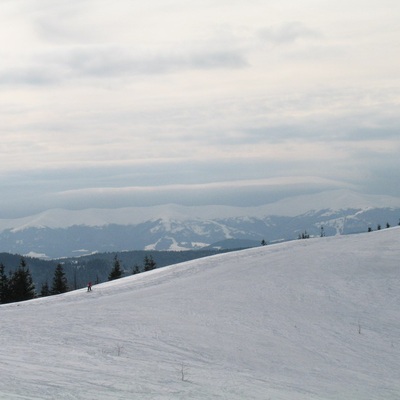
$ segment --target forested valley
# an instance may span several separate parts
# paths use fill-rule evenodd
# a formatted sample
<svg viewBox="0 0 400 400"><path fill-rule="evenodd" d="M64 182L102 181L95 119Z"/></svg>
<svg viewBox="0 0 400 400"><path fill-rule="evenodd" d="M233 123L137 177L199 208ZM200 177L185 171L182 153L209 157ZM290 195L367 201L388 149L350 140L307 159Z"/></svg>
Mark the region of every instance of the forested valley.
<svg viewBox="0 0 400 400"><path fill-rule="evenodd" d="M31 299L37 297L52 295L82 288L87 286L89 282L95 284L122 277L195 259L227 252L231 250L164 251L151 251L139 250L135 251L100 253L72 258L48 260L6 253L0 253L0 303L6 303Z"/></svg>

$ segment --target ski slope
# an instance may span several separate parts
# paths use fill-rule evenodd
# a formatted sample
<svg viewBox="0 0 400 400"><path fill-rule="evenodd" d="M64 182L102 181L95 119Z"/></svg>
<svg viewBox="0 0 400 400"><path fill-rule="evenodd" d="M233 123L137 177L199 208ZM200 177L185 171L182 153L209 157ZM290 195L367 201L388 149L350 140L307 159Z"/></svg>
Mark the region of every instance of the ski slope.
<svg viewBox="0 0 400 400"><path fill-rule="evenodd" d="M400 231L398 227L365 234L303 240L251 249L192 261L95 286L90 293L82 290L42 299L0 306L0 399L88 399L92 400L201 399L319 400L400 399Z"/></svg>

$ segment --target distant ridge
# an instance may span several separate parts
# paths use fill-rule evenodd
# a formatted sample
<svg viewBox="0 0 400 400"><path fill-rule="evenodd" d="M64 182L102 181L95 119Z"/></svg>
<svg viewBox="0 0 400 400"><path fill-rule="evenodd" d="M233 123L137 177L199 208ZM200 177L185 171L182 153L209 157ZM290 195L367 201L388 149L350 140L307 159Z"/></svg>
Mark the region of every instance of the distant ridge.
<svg viewBox="0 0 400 400"><path fill-rule="evenodd" d="M71 257L99 252L134 250L162 250L179 251L200 249L227 240L235 240L259 243L263 240L269 243L297 239L305 230L310 236L331 235L354 233L377 229L378 225L382 227L398 225L400 216L400 199L386 196L364 195L346 190L336 190L316 194L293 197L258 207L207 206L182 206L173 204L150 207L134 207L115 209L96 209L74 210L52 209L30 217L0 220L0 251L49 258ZM232 248L228 241L220 245Z"/></svg>
<svg viewBox="0 0 400 400"><path fill-rule="evenodd" d="M256 217L273 215L280 216L296 216L311 211L326 209L334 210L351 209L361 209L391 207L400 207L400 198L388 196L367 195L347 190L333 190L315 194L290 197L273 203L255 207L238 207L217 205L213 206L185 206L172 204L144 207L129 207L114 209L88 209L78 210L52 209L27 217L12 219L0 219L0 232L9 229L15 231L31 228L67 228L75 225L98 226L103 226L111 224L124 225L140 224L148 221L165 220L171 219L181 221L189 219L200 220L221 218L248 217Z"/></svg>

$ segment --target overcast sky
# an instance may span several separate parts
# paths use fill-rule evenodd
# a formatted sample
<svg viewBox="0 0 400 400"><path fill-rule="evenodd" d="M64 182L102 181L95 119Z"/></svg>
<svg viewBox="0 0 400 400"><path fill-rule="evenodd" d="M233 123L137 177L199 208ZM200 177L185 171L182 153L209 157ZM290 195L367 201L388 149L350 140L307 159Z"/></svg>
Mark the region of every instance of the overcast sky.
<svg viewBox="0 0 400 400"><path fill-rule="evenodd" d="M348 188L367 193L400 196L400 2L396 0L184 0L0 0L0 143L1 171L0 218L28 215L49 208L117 207L169 203L192 204L260 205L291 195L340 188Z"/></svg>

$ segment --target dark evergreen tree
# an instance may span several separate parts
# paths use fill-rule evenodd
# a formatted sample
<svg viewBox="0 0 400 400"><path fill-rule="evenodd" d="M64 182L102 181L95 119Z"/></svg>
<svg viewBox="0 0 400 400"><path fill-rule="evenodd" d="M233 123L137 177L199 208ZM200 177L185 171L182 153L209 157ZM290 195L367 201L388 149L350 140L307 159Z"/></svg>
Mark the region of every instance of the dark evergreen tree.
<svg viewBox="0 0 400 400"><path fill-rule="evenodd" d="M47 281L42 284L41 289L40 295L41 297L45 297L51 295L50 289Z"/></svg>
<svg viewBox="0 0 400 400"><path fill-rule="evenodd" d="M0 264L0 304L8 303L10 294L9 291L9 280L6 274L5 273L5 266L2 264Z"/></svg>
<svg viewBox="0 0 400 400"><path fill-rule="evenodd" d="M138 264L135 264L132 270L132 274L134 274L132 275L140 273L140 268Z"/></svg>
<svg viewBox="0 0 400 400"><path fill-rule="evenodd" d="M304 233L299 234L298 239L309 239L310 237L310 235L306 232L308 231L304 231Z"/></svg>
<svg viewBox="0 0 400 400"><path fill-rule="evenodd" d="M75 265L73 268L73 287L75 291L78 287L77 280L77 268Z"/></svg>
<svg viewBox="0 0 400 400"><path fill-rule="evenodd" d="M11 277L9 286L10 290L10 300L14 302L22 301L32 299L35 297L35 288L30 271L26 264L25 260L22 257L20 264L17 270L13 273Z"/></svg>
<svg viewBox="0 0 400 400"><path fill-rule="evenodd" d="M54 295L64 293L68 291L68 285L66 276L62 265L58 264L55 270L53 280L51 291L51 294Z"/></svg>
<svg viewBox="0 0 400 400"><path fill-rule="evenodd" d="M114 262L113 267L108 277L108 279L109 281L121 278L123 272L121 268L120 262L117 256L117 254L114 258Z"/></svg>
<svg viewBox="0 0 400 400"><path fill-rule="evenodd" d="M151 255L147 256L145 256L144 261L144 271L148 271L152 270L156 268L156 264Z"/></svg>

